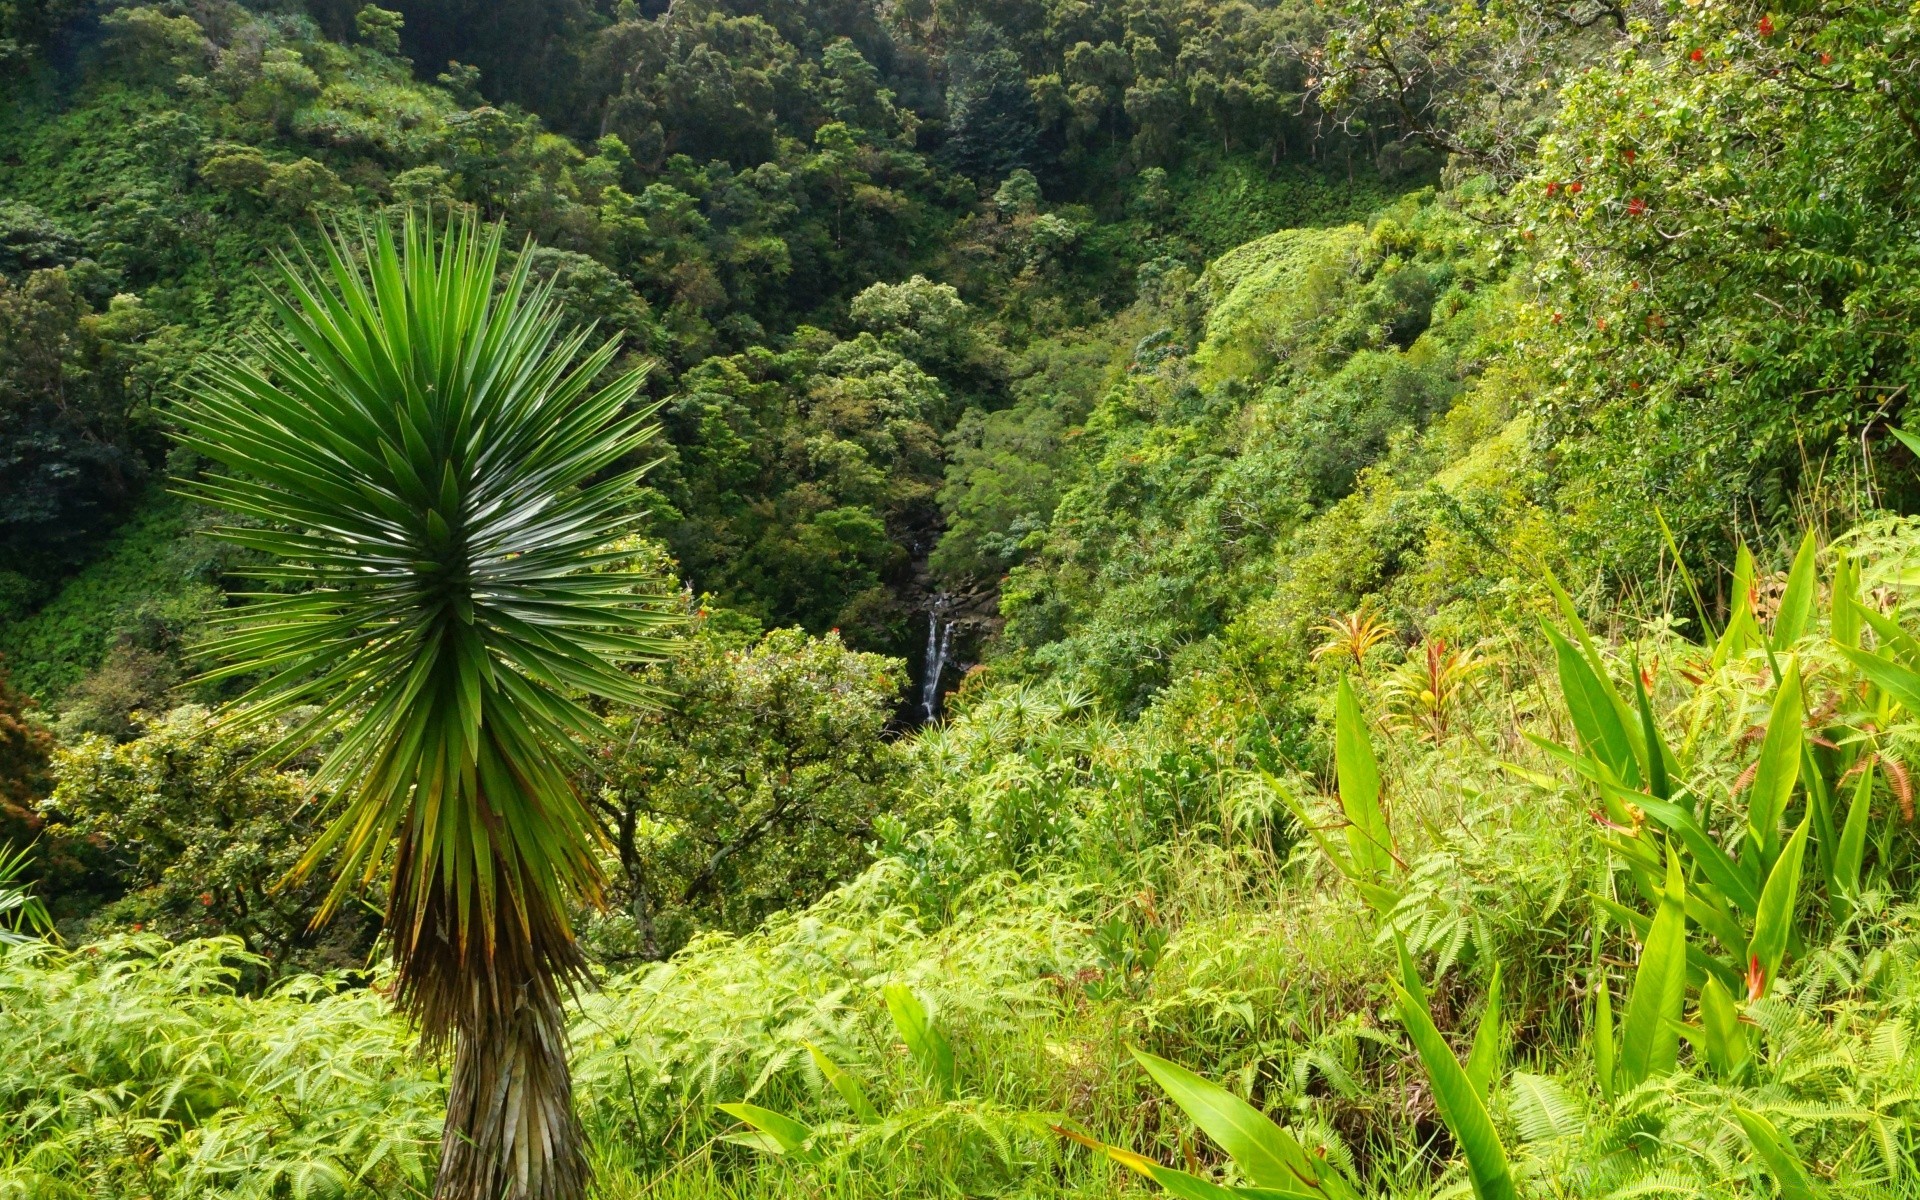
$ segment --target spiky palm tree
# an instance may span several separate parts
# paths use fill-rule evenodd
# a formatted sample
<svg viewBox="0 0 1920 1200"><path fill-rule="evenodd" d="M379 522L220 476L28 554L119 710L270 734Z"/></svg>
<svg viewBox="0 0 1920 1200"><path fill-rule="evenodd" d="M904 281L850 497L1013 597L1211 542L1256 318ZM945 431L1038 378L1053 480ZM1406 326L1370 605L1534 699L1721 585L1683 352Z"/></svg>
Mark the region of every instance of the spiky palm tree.
<svg viewBox="0 0 1920 1200"><path fill-rule="evenodd" d="M248 519L215 535L271 561L246 573L269 586L223 615L204 652L217 664L205 678L249 680L230 719L285 728L268 755L280 759L327 741L315 788L332 794L338 810L299 870L338 850L340 870L321 917L384 872L397 1004L435 1052L452 1045L453 1063L437 1194L449 1200L555 1200L583 1195L588 1171L571 1100L563 1000L586 976L568 905L599 899L595 827L570 783L571 758L601 730L583 697L647 700L620 662L658 655L663 615L614 544L634 528L636 470L619 468L651 434L650 409L634 410L643 371L594 387L618 351L614 340L587 352L587 331L566 332L549 287L529 286L526 255L498 288L501 229L408 217L398 242L390 226L326 239L325 262L279 260L275 323L251 342L249 359L214 363L179 416L185 443L229 470L180 483L183 493Z"/></svg>

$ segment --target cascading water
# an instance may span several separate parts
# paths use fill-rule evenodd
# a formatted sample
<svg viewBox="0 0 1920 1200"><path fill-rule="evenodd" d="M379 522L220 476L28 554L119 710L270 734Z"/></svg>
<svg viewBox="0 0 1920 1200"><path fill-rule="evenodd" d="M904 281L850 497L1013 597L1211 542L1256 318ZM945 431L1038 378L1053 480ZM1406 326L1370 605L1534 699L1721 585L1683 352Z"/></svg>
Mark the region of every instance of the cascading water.
<svg viewBox="0 0 1920 1200"><path fill-rule="evenodd" d="M948 660L955 621L945 618L950 604L950 597L942 592L931 599L928 616L929 621L922 687L922 707L924 719L930 722L938 716L940 701L939 685Z"/></svg>

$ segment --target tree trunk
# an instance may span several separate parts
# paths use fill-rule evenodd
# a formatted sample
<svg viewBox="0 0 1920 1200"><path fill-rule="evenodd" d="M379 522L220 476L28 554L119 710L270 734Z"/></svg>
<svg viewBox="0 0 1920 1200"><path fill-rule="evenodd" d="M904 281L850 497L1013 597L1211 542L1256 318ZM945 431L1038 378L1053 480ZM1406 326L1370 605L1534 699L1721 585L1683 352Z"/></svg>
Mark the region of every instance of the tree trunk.
<svg viewBox="0 0 1920 1200"><path fill-rule="evenodd" d="M396 944L396 1006L419 1024L428 1054L452 1049L453 1059L435 1200L584 1200L590 1172L572 1102L564 1003L588 978L586 961L566 924L565 914L537 901L520 906L505 886L495 889L491 922L472 914L464 924L450 889L432 885L420 910L389 904L389 928ZM403 839L396 854L395 895L411 891L415 862L410 839ZM496 859L495 878L507 877L507 865Z"/></svg>
<svg viewBox="0 0 1920 1200"><path fill-rule="evenodd" d="M590 1171L582 1148L582 1135L573 1108L567 1055L568 1043L563 998L554 980L536 976L506 990L507 1005L495 1005L488 982L474 981L472 999L457 1029L440 1168L434 1194L438 1200L583 1200Z"/></svg>

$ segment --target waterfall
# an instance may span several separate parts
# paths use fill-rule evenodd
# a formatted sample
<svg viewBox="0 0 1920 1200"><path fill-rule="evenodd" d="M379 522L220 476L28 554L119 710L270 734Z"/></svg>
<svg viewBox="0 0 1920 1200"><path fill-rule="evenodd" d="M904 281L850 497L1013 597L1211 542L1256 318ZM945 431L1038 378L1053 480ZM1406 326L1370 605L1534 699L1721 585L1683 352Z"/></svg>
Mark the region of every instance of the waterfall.
<svg viewBox="0 0 1920 1200"><path fill-rule="evenodd" d="M930 722L938 716L940 701L940 681L948 660L955 623L952 619L944 619L951 599L944 593L932 597L928 614L928 632L923 671L921 706L924 719Z"/></svg>

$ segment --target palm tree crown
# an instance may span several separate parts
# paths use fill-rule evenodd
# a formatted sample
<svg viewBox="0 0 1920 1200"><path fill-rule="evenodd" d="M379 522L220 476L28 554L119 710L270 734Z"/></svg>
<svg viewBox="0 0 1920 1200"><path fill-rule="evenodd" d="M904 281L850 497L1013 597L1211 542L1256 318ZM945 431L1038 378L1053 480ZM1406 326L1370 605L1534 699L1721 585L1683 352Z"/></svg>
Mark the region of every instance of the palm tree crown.
<svg viewBox="0 0 1920 1200"><path fill-rule="evenodd" d="M651 408L634 408L644 369L595 387L618 353L615 340L588 351L588 331L566 332L550 286L530 285L527 254L496 288L502 231L462 219L444 227L409 215L398 239L385 223L351 240L337 232L325 241L325 262L279 260L276 323L250 343L251 360L215 364L179 417L187 444L229 470L180 483L180 491L247 519L214 535L268 559L246 573L268 586L225 614L204 651L218 664L205 677L248 680L232 719L289 726L270 754L282 758L332 738L314 784L336 796L337 812L300 869L337 850L341 866L326 909L387 871L387 917L396 968L396 1000L433 1048L455 1045L439 1195L474 1200L581 1195L586 1175L566 1072L562 993L585 977L566 911L599 898L595 826L568 778L579 745L600 732L586 695L640 703L647 698L620 662L656 656L664 611L624 565L619 543L639 518L631 453L652 435Z"/></svg>

